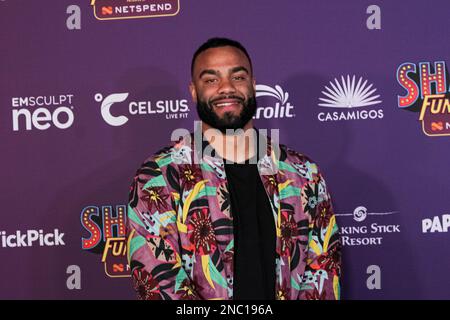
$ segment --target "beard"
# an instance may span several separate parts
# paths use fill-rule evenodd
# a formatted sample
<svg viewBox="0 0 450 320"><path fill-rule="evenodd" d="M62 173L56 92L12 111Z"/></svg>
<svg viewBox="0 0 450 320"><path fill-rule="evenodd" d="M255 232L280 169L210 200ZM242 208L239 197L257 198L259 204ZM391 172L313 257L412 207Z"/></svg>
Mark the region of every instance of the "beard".
<svg viewBox="0 0 450 320"><path fill-rule="evenodd" d="M200 119L205 123L214 128L219 130L225 134L227 129L237 130L238 129L243 129L246 124L252 119L256 112L257 106L256 99L255 95L250 96L246 101L240 97L232 95L228 95L220 98L235 99L239 100L242 104L242 108L240 113L236 115L232 112L227 112L223 114L220 118L214 110L213 103L198 99L197 104L197 111Z"/></svg>

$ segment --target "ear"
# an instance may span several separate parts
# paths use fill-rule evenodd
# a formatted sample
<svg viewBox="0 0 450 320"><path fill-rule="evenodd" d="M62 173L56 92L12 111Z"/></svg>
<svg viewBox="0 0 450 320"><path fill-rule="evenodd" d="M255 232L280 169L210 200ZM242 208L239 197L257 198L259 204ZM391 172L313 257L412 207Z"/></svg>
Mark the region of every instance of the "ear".
<svg viewBox="0 0 450 320"><path fill-rule="evenodd" d="M195 86L192 81L191 81L189 85L189 89L192 97L192 100L195 102L193 103L197 103L197 93L195 87Z"/></svg>
<svg viewBox="0 0 450 320"><path fill-rule="evenodd" d="M253 78L252 83L254 92L256 93L256 80L257 79Z"/></svg>

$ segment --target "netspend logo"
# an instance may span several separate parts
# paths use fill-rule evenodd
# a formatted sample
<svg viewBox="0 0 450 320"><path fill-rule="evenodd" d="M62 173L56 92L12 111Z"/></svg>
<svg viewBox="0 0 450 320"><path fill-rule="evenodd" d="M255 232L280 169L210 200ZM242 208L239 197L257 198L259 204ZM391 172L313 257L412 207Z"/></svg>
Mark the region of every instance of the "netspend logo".
<svg viewBox="0 0 450 320"><path fill-rule="evenodd" d="M265 85L256 85L256 97L262 97L266 96L275 98L277 101L275 105L271 105L258 107L254 118L257 119L263 118L267 119L276 118L291 118L296 116L292 113L294 106L288 103L289 93L284 91L278 84L273 88L269 86Z"/></svg>
<svg viewBox="0 0 450 320"><path fill-rule="evenodd" d="M58 246L65 245L63 238L65 233L61 233L58 229L54 229L54 232L46 233L42 230L28 230L24 232L19 230L14 233L10 234L4 231L0 231L1 239L1 244L3 248L29 247L38 246Z"/></svg>
<svg viewBox="0 0 450 320"><path fill-rule="evenodd" d="M110 110L113 104L125 101L130 93L115 93L108 96L102 101L102 96L101 94L96 94L95 99L98 102L102 102L101 107L101 114L103 118L109 125L114 126L121 126L125 124L128 120L127 116L120 115L122 116L113 116Z"/></svg>
<svg viewBox="0 0 450 320"><path fill-rule="evenodd" d="M346 111L324 112L320 112L317 118L322 122L329 121L350 120L383 119L383 109L361 110L352 110L366 107L370 107L381 104L380 95L375 92L378 90L361 77L357 81L355 75L352 76L348 75L346 77L341 76L340 81L336 78L327 85L322 93L318 105L325 108L346 109Z"/></svg>
<svg viewBox="0 0 450 320"><path fill-rule="evenodd" d="M101 115L106 123L112 126L121 126L128 122L129 117L142 116L164 115L166 120L188 118L188 113L190 110L186 99L169 99L154 101L131 101L124 103L129 97L129 93L124 93L114 93L109 95L104 98L102 94L98 93L94 97L97 102L101 103ZM114 105L114 112L111 110ZM113 113L119 115L113 115Z"/></svg>
<svg viewBox="0 0 450 320"><path fill-rule="evenodd" d="M123 19L140 18L163 17L174 16L178 14L180 10L180 0L102 0L91 0L91 5L93 9L94 16L99 20Z"/></svg>

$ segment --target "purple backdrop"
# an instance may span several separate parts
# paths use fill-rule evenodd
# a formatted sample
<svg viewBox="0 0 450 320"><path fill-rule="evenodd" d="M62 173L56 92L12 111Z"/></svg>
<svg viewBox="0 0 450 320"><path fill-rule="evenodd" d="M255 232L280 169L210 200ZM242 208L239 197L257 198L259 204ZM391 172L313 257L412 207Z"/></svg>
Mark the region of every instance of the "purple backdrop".
<svg viewBox="0 0 450 320"><path fill-rule="evenodd" d="M196 112L188 91L191 55L202 42L213 36L227 36L241 41L252 56L257 84L271 87L272 95L259 85L259 117L255 124L261 128L281 128L280 141L318 161L331 192L344 246L342 295L344 299L450 299L450 259L447 252L449 217L447 152L450 110L444 107L447 97L435 97L436 105L427 105L420 96L428 83L430 94L448 93L448 77L445 64L450 62L448 16L449 0L419 1L306 1L230 0L221 2L204 0L156 1L146 0L132 8L125 1L48 1L0 0L0 28L2 54L0 76L1 202L3 210L0 226L0 298L50 299L134 299L135 295L128 276L121 229L125 221L119 214L126 204L131 179L142 160L170 142L170 134L176 127L192 130ZM415 88L420 93L415 105L400 106L399 99ZM397 69L407 62L410 67L402 77ZM112 219L113 227L107 227L105 216ZM421 74L423 68L438 78ZM423 107L425 120L418 120Z"/></svg>

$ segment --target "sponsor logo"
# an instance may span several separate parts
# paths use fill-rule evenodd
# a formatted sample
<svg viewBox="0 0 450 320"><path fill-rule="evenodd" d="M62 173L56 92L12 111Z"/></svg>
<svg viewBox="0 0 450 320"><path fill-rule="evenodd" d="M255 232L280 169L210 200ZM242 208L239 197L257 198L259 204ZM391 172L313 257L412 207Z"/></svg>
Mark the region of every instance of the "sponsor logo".
<svg viewBox="0 0 450 320"><path fill-rule="evenodd" d="M159 100L155 102L151 101L132 101L128 102L126 111L129 116L141 116L164 115L166 120L187 118L190 110L186 99L180 100ZM102 94L98 93L95 96L95 100L101 103L101 114L106 123L112 126L121 126L128 122L129 118L123 114L117 116L113 115L111 109L114 104L117 104L117 109L122 108L122 114L125 110L124 104L118 104L125 101L129 98L129 93L113 93L104 98Z"/></svg>
<svg viewBox="0 0 450 320"><path fill-rule="evenodd" d="M448 228L450 227L450 216L449 214L445 214L441 216L435 216L432 218L427 218L422 220L422 232L425 233L444 233L448 232Z"/></svg>
<svg viewBox="0 0 450 320"><path fill-rule="evenodd" d="M450 135L450 102L449 83L447 77L447 71L445 61L439 61L432 64L428 62L422 62L417 65L409 62L403 63L397 68L397 80L401 87L406 90L406 94L402 96L398 96L398 108L419 113L419 121L421 121L423 131L426 136L446 136Z"/></svg>
<svg viewBox="0 0 450 320"><path fill-rule="evenodd" d="M180 5L179 0L91 0L91 4L93 8L94 16L99 20L127 19L134 18L144 18L159 17L174 16L178 14L180 10Z"/></svg>
<svg viewBox="0 0 450 320"><path fill-rule="evenodd" d="M319 99L320 101L319 106L325 108L341 109L341 111L327 112L320 112L317 119L322 122L337 121L360 120L369 120L382 119L384 116L382 109L360 110L365 107L373 107L381 103L380 96L376 92L375 88L360 76L357 81L355 76L347 75L345 79L342 75L340 81L335 78L334 81L330 81L328 86L322 91L322 95Z"/></svg>
<svg viewBox="0 0 450 320"><path fill-rule="evenodd" d="M366 281L366 283L367 289L372 290L381 290L381 267L377 265L371 265L367 267L366 272L369 276Z"/></svg>
<svg viewBox="0 0 450 320"><path fill-rule="evenodd" d="M113 206L103 206L100 208L96 206L87 206L81 212L81 224L85 231L89 232L89 237L82 239L82 249L96 254L101 255L101 261L104 265L105 274L110 277L114 278L119 277L130 277L130 269L127 260L126 218L126 205L117 205L113 211Z"/></svg>
<svg viewBox="0 0 450 320"><path fill-rule="evenodd" d="M63 95L44 96L14 97L11 99L12 107L12 121L13 131L19 131L24 130L29 131L34 129L41 130L46 130L53 126L59 129L66 129L72 126L74 121L73 104L73 94L61 94Z"/></svg>
<svg viewBox="0 0 450 320"><path fill-rule="evenodd" d="M68 290L81 290L81 268L77 265L71 265L67 267L66 272L69 276L67 278L66 282L66 286Z"/></svg>
<svg viewBox="0 0 450 320"><path fill-rule="evenodd" d="M398 212L368 212L367 208L363 206L359 206L351 213L336 214L336 216L352 216L353 220L358 223L355 225L341 226L340 231L341 241L343 246L372 246L381 245L383 239L386 234L396 233L400 233L400 225L396 224L381 224L377 222L362 224L366 220L368 216L385 216L394 214Z"/></svg>
<svg viewBox="0 0 450 320"><path fill-rule="evenodd" d="M65 244L63 238L65 233L61 233L58 229L54 229L54 232L46 233L42 230L28 230L24 232L20 231L16 231L15 233L9 234L5 231L0 231L1 244L3 248L12 248L25 247L42 246L40 247L49 246L49 247L56 246L64 246Z"/></svg>
<svg viewBox="0 0 450 320"><path fill-rule="evenodd" d="M263 118L267 119L278 118L291 118L296 116L292 113L294 106L288 102L289 94L282 89L278 84L273 88L269 86L265 85L256 85L256 97L262 97L267 96L272 97L278 100L275 105L262 106L257 108L254 118L257 119Z"/></svg>

